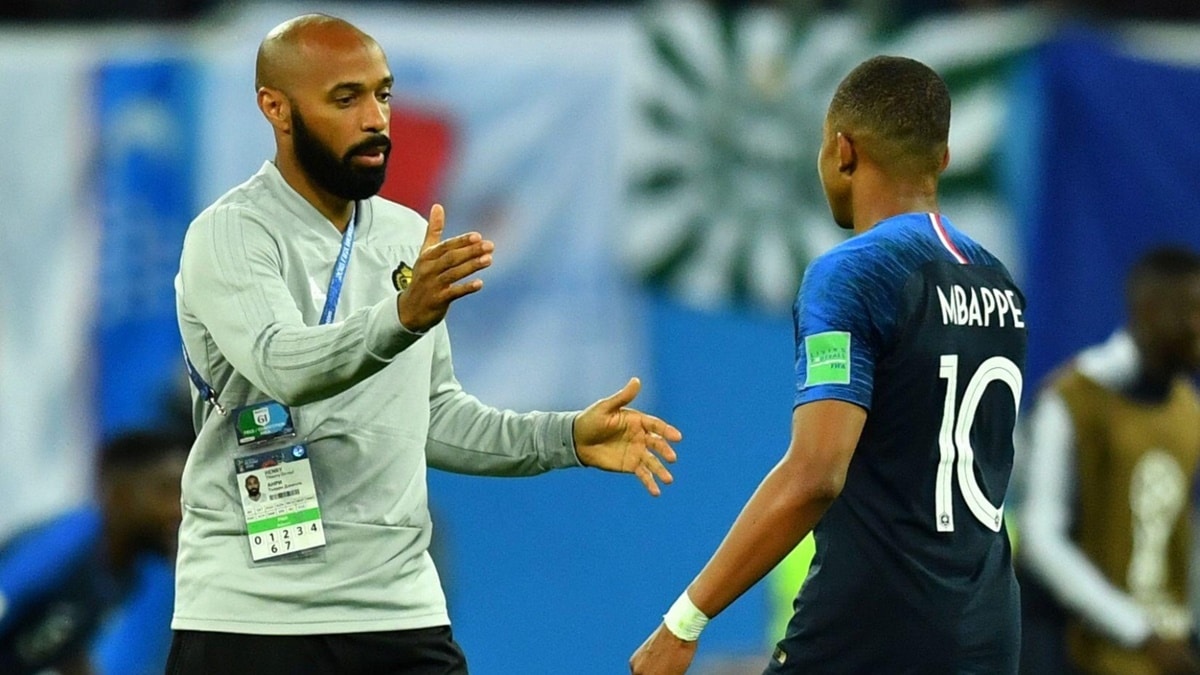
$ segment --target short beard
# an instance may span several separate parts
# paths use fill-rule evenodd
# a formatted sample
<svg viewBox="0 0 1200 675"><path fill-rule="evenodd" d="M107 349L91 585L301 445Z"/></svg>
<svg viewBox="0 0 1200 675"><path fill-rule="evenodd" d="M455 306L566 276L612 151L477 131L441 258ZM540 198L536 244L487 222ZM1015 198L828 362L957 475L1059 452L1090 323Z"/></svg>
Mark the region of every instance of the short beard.
<svg viewBox="0 0 1200 675"><path fill-rule="evenodd" d="M317 186L339 198L352 201L368 198L378 193L385 181L387 162L391 147L389 139L381 134L376 134L352 147L341 157L315 137L308 129L298 108L292 103L293 145L296 157L302 169ZM352 162L355 155L362 151L380 147L384 154L384 163L378 167L357 167Z"/></svg>

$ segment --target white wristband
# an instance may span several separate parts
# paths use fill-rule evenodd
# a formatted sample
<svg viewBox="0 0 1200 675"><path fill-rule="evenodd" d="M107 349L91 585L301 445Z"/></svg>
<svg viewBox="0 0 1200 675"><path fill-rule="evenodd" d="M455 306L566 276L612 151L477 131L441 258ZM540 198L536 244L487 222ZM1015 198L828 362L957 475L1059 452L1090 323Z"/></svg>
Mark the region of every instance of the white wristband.
<svg viewBox="0 0 1200 675"><path fill-rule="evenodd" d="M684 642L695 642L709 621L708 617L695 606L685 590L674 603L663 617L664 624L669 631Z"/></svg>

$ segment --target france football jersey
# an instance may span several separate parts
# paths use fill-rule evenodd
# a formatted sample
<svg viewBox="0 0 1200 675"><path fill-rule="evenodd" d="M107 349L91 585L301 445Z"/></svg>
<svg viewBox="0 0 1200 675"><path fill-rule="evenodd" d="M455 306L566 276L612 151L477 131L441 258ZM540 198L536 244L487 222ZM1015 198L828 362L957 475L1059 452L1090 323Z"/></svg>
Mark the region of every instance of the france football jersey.
<svg viewBox="0 0 1200 675"><path fill-rule="evenodd" d="M4 675L30 675L47 671L67 660L87 654L91 667L100 675L162 673L170 641L169 621L173 602L173 575L169 561L159 556L143 553L125 578L117 578L109 571L101 514L96 508L84 507L33 527L0 544L0 672Z"/></svg>
<svg viewBox="0 0 1200 675"><path fill-rule="evenodd" d="M108 606L116 591L110 577L102 572L103 566L98 558L101 550L102 522L98 510L81 509L20 534L0 548L0 591L5 607L0 620L0 672L21 674L38 672L86 650L88 637L96 632L100 619L99 608Z"/></svg>
<svg viewBox="0 0 1200 675"><path fill-rule="evenodd" d="M866 408L868 416L841 494L815 528L816 556L795 605L795 613L769 667L770 673L1016 673L1019 644L1019 601L1002 511L1013 459L1013 432L1022 388L1026 349L1025 299L1000 261L937 214L912 213L890 218L814 260L807 271L794 308L796 347L796 405L835 398Z"/></svg>

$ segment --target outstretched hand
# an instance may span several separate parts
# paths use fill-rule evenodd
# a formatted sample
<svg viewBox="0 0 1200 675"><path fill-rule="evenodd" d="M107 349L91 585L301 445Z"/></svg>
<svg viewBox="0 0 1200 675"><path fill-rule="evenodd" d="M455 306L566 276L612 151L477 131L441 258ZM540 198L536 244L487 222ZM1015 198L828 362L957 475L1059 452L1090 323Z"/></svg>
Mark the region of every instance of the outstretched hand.
<svg viewBox="0 0 1200 675"><path fill-rule="evenodd" d="M421 252L413 268L413 274L408 286L398 297L397 304L400 322L406 328L415 332L425 332L443 319L453 301L483 289L483 280L475 279L460 284L467 277L489 266L492 262L493 242L486 240L477 232L466 233L444 241L440 240L446 223L443 206L434 204L431 211Z"/></svg>
<svg viewBox="0 0 1200 675"><path fill-rule="evenodd" d="M618 393L594 403L581 413L574 423L574 437L577 455L584 465L610 471L635 474L652 496L659 496L661 491L657 481L670 484L674 479L662 462L674 463L677 455L668 442L679 442L683 438L679 430L660 419L626 407L637 396L641 386L638 378L632 378Z"/></svg>

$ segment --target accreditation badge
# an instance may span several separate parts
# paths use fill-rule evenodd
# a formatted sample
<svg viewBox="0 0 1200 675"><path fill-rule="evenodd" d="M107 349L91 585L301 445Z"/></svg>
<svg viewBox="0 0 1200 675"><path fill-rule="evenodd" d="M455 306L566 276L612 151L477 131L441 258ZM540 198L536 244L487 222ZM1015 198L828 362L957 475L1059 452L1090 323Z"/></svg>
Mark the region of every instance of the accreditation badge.
<svg viewBox="0 0 1200 675"><path fill-rule="evenodd" d="M243 407L234 411L235 432L240 450L234 458L235 479L241 499L252 560L258 562L290 556L301 556L326 545L307 444L297 441L290 410L278 402L268 401Z"/></svg>

